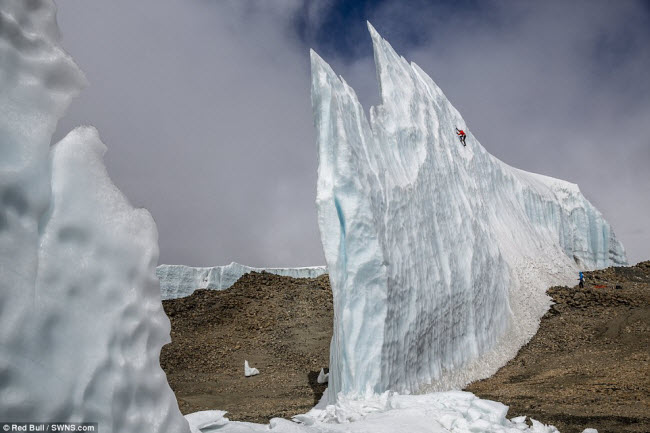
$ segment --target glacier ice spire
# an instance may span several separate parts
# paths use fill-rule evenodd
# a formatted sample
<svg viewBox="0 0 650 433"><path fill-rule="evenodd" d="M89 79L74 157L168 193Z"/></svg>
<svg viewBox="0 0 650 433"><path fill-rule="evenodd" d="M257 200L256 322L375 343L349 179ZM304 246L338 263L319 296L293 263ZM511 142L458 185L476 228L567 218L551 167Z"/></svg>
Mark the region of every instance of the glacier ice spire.
<svg viewBox="0 0 650 433"><path fill-rule="evenodd" d="M490 374L506 362L533 335L550 302L544 291L553 284L570 284L577 270L625 263L625 252L610 226L574 184L512 168L488 153L435 82L415 64L406 62L369 23L382 104L371 108L368 119L355 93L315 52L311 51L312 84L311 89L319 159L317 193L318 222L334 297L334 330L330 354L329 397L334 400L339 392L354 393L455 388ZM455 127L467 132L466 148L457 142Z"/></svg>
<svg viewBox="0 0 650 433"><path fill-rule="evenodd" d="M0 421L67 422L98 422L100 431L125 433L190 432L158 361L161 347L169 341L170 322L163 312L155 269L158 257L157 229L148 211L134 208L109 178L103 163L104 148L94 127L77 128L51 148L50 143L57 124L71 100L85 84L85 76L60 46L52 0L1 0L0 9L0 275Z"/></svg>

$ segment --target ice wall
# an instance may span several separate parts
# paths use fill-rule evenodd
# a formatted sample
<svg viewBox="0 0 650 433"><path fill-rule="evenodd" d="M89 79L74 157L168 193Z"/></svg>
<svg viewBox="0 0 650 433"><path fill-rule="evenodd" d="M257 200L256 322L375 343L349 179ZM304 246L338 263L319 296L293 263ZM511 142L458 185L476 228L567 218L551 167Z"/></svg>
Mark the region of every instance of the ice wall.
<svg viewBox="0 0 650 433"><path fill-rule="evenodd" d="M2 0L0 8L0 275L0 421L51 421L98 422L101 432L185 432L189 430L158 362L161 346L169 341L169 322L162 309L155 270L158 254L156 226L147 211L133 208L109 179L101 159L105 149L93 128L77 128L50 150L50 139L71 98L79 92L86 79L70 57L60 47L53 2L42 0Z"/></svg>
<svg viewBox="0 0 650 433"><path fill-rule="evenodd" d="M490 374L506 362L533 335L549 302L544 290L554 284L573 284L578 270L625 263L625 251L600 213L585 199L576 185L512 168L489 154L472 134L459 113L427 74L401 57L370 26L382 104L371 109L369 121L354 92L319 56L312 52L312 100L319 150L317 205L320 230L334 296L334 334L331 346L329 394L333 398L340 392L440 390L454 388ZM468 132L466 148L456 138L455 126Z"/></svg>
<svg viewBox="0 0 650 433"><path fill-rule="evenodd" d="M197 289L223 290L229 288L243 275L252 272L267 272L272 274L297 278L315 278L327 272L324 266L289 268L253 268L233 262L228 265L212 267L192 267L180 265L160 265L156 270L160 283L162 299L171 299L189 296Z"/></svg>

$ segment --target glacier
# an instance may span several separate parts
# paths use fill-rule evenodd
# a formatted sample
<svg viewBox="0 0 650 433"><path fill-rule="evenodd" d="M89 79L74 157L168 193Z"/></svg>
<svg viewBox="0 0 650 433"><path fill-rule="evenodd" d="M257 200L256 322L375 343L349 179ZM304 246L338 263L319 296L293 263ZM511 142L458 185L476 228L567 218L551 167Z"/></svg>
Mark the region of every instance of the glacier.
<svg viewBox="0 0 650 433"><path fill-rule="evenodd" d="M334 331L330 353L329 399L333 403L339 395L382 391L415 392L457 389L470 382L490 375L510 359L536 332L540 319L551 303L544 291L553 284L573 284L579 270L626 264L625 250L604 217L581 193L577 185L510 167L487 152L436 83L416 64L407 62L369 25L382 103L370 109L368 118L353 89L311 50L312 102L319 157L317 193L318 222L334 297ZM455 127L467 131L467 147L462 146L455 133Z"/></svg>
<svg viewBox="0 0 650 433"><path fill-rule="evenodd" d="M326 273L326 267L322 266L287 268L262 268L250 267L233 262L228 265L209 267L193 267L181 265L159 265L156 270L160 283L161 295L163 300L183 297L191 295L197 289L223 290L230 287L242 276L251 272L264 272L296 278L315 278Z"/></svg>
<svg viewBox="0 0 650 433"><path fill-rule="evenodd" d="M44 421L97 422L101 431L130 433L153 432L190 432L189 423L182 415L158 361L161 347L170 341L170 324L162 308L155 270L158 258L157 230L151 215L144 209L134 209L109 178L103 163L105 148L93 127L77 128L51 148L50 144L56 125L71 100L87 82L82 72L60 46L54 4L48 0L3 0L0 4L0 234L0 418L1 422Z"/></svg>
<svg viewBox="0 0 650 433"><path fill-rule="evenodd" d="M49 146L58 121L87 80L61 46L52 0L3 0L0 4L0 272L0 421L45 421L98 422L101 432L289 432L398 431L457 432L476 431L552 433L558 430L534 421L529 428L523 416L508 421L506 406L459 391L412 395L376 391L388 383L396 389L422 384L425 375L447 384L465 380L478 370L466 370L473 362L482 374L503 358L482 359L508 336L519 339L524 334L511 323L534 329L538 311L549 303L540 293L542 282L566 280L574 270L625 262L625 252L600 214L580 194L576 185L512 169L490 156L470 135L467 153L443 148L457 143L442 134L441 121L451 114L461 118L433 83L414 65L409 67L371 28L376 53L387 56L376 63L388 68L381 92L409 95L414 105L397 104L392 109L431 113L432 119L393 117L387 105L376 108L369 124L352 90L313 53L315 116L319 130L320 159L318 196L319 220L330 274L335 274L336 327L332 353L337 383L326 394L338 393L336 404L327 404L327 397L313 410L290 421L276 418L269 425L229 422L224 411L205 411L183 417L158 361L161 347L169 341L169 322L163 311L156 270L158 256L157 229L149 212L134 208L109 177L102 159L106 149L94 127L76 128L54 146ZM436 200L452 191L460 194L446 206L424 206L422 199L437 191ZM219 284L227 284L235 273L251 268L230 265L232 269L220 271ZM293 275L325 272L325 268L278 270ZM417 346L402 356L397 352L400 337ZM476 191L512 208L496 209ZM486 320L486 312L502 312L508 320ZM428 146L446 154L442 161L432 159ZM399 71L424 82L399 82ZM488 187L483 177L471 177L470 168L498 184ZM407 151L391 148L390 142L407 144ZM485 288L467 285L485 277ZM415 223L434 225L412 233ZM480 247L470 260L462 254ZM364 353L372 357L366 365L359 361ZM468 227L476 239L460 235ZM218 278L196 271L201 279ZM354 393L351 384L368 392ZM373 153L369 144L385 150ZM447 376L465 370L465 376Z"/></svg>

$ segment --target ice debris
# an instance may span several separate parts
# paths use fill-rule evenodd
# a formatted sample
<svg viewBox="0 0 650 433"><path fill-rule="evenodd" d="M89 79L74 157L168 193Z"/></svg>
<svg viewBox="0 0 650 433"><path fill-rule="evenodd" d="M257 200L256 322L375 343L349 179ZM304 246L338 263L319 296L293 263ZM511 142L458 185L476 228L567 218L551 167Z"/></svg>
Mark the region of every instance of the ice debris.
<svg viewBox="0 0 650 433"><path fill-rule="evenodd" d="M329 378L329 373L325 373L324 370L325 369L321 369L316 382L320 384L327 383Z"/></svg>
<svg viewBox="0 0 650 433"><path fill-rule="evenodd" d="M369 394L353 396L349 394L338 400L336 404L315 408L305 414L293 417L294 422L278 418L272 419L268 425L235 422L231 421L216 428L205 428L202 432L240 433L265 432L270 430L279 433L327 433L356 432L391 433L398 432L421 433L466 433L470 432L521 433L558 433L556 427L531 420L533 426L527 426L526 417L519 417L508 420L506 416L508 407L496 402L480 399L468 392L453 391L423 395L400 395L395 393Z"/></svg>
<svg viewBox="0 0 650 433"><path fill-rule="evenodd" d="M201 433L202 430L211 429L217 429L226 425L230 420L224 416L227 412L219 410L206 410L185 415L185 419L188 421L191 433Z"/></svg>
<svg viewBox="0 0 650 433"><path fill-rule="evenodd" d="M256 368L251 368L247 360L245 360L244 369L245 376L248 377L252 376L257 375L259 374L259 370Z"/></svg>

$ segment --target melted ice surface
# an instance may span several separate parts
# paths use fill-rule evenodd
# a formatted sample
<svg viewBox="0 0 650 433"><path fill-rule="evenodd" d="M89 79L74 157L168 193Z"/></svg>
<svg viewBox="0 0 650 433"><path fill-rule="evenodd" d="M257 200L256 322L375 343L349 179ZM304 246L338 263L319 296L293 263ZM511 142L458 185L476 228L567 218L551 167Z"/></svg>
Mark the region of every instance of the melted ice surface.
<svg viewBox="0 0 650 433"><path fill-rule="evenodd" d="M574 184L512 168L489 154L433 80L418 66L403 59L369 25L383 104L372 108L368 120L354 90L312 51L312 100L319 147L319 169L317 202L320 231L334 296L334 332L330 355L330 398L342 393L452 389L489 375L515 355L517 350L532 337L549 302L544 290L555 284L572 284L579 269L590 269L626 263L624 250L600 212L589 203ZM455 133L455 126L467 132L467 147L463 147Z"/></svg>

